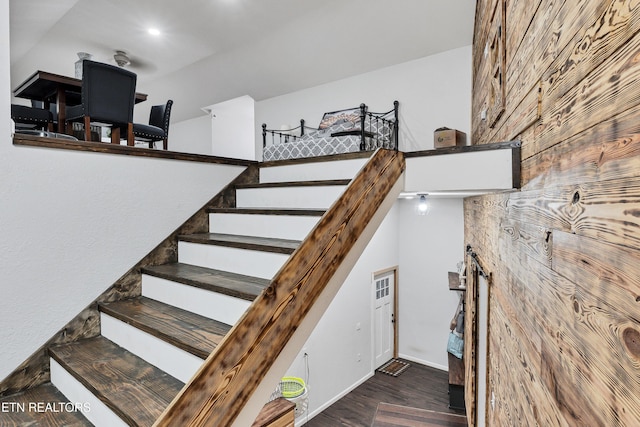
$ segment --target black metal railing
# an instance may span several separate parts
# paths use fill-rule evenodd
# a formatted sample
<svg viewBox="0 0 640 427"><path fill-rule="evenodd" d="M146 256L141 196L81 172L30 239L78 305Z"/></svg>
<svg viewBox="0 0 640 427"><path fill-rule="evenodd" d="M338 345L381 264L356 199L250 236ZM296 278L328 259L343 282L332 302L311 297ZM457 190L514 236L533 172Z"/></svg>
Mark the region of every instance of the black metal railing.
<svg viewBox="0 0 640 427"><path fill-rule="evenodd" d="M378 148L386 148L398 151L399 123L399 119L398 112L399 102L394 100L394 108L386 112L381 113L369 112L366 104L360 104L360 128L352 131L339 132L330 136L337 136L356 135L360 137L360 151L372 151ZM305 120L301 118L299 126L291 129L267 129L267 124L262 124L263 148L267 147L267 141L271 145L284 144L296 141L309 132L319 130L316 128L310 127L305 125Z"/></svg>

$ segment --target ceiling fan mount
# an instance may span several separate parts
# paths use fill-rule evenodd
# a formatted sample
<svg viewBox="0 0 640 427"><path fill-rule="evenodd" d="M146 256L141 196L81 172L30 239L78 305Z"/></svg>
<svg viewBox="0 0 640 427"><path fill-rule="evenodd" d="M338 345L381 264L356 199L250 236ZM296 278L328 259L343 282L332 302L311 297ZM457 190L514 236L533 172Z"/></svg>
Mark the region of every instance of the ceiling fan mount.
<svg viewBox="0 0 640 427"><path fill-rule="evenodd" d="M130 64L131 62L125 51L120 50L116 50L116 52L113 56L114 59L118 66L123 67L124 67Z"/></svg>
<svg viewBox="0 0 640 427"><path fill-rule="evenodd" d="M156 68L153 64L138 56L122 49L110 49L112 59L107 60L111 63L113 63L122 68L126 68L131 71L138 73L143 72L152 72L156 70Z"/></svg>

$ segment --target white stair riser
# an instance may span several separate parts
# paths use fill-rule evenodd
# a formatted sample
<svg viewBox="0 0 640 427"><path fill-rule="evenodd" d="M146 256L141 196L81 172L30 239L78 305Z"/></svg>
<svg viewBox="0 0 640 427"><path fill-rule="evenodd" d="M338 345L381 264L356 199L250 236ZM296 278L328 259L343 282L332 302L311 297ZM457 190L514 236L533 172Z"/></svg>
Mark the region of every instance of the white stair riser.
<svg viewBox="0 0 640 427"><path fill-rule="evenodd" d="M271 279L288 258L289 255L276 253L233 248L221 246L194 243L181 241L178 245L178 254L179 262L241 274L262 278Z"/></svg>
<svg viewBox="0 0 640 427"><path fill-rule="evenodd" d="M210 214L209 218L210 232L273 238L299 240L303 240L309 232L316 224L320 217L316 216L263 215L249 214Z"/></svg>
<svg viewBox="0 0 640 427"><path fill-rule="evenodd" d="M236 207L241 208L312 208L325 209L329 208L336 199L343 193L346 186L338 185L330 185L326 186L288 187L256 188L248 188L236 190Z"/></svg>
<svg viewBox="0 0 640 427"><path fill-rule="evenodd" d="M106 338L167 373L185 383L189 381L202 364L202 359L167 342L119 320L105 313L101 313L101 334Z"/></svg>
<svg viewBox="0 0 640 427"><path fill-rule="evenodd" d="M125 427L129 426L97 397L59 364L55 360L50 358L50 366L51 382L69 401L75 404L85 405L90 409L81 414L97 427Z"/></svg>
<svg viewBox="0 0 640 427"><path fill-rule="evenodd" d="M218 293L156 277L142 274L142 295L149 298L201 315L205 317L225 323L230 325L234 325L244 313L251 303L250 301Z"/></svg>
<svg viewBox="0 0 640 427"><path fill-rule="evenodd" d="M336 179L352 179L368 160L368 158L353 159L327 162L308 163L269 167L264 167L260 169L260 183L266 183L300 181L312 181Z"/></svg>

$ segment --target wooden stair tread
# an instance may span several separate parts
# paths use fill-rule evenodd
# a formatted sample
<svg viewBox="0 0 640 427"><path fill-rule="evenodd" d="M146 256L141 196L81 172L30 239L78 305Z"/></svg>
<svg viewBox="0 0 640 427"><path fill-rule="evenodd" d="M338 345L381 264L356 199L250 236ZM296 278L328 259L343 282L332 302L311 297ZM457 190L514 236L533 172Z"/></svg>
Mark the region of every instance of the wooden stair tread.
<svg viewBox="0 0 640 427"><path fill-rule="evenodd" d="M322 216L327 211L323 209L306 209L302 208L298 209L290 208L207 208L207 213L234 214L263 215L301 216Z"/></svg>
<svg viewBox="0 0 640 427"><path fill-rule="evenodd" d="M270 183L257 183L239 184L234 187L237 189L266 188L291 187L304 187L327 186L343 186L347 185L352 181L349 179L336 179L334 180L327 180L305 181L276 182Z"/></svg>
<svg viewBox="0 0 640 427"><path fill-rule="evenodd" d="M96 337L50 348L49 353L55 360L104 403L129 424L133 426L151 426L181 389L184 384L171 376L103 337Z"/></svg>
<svg viewBox="0 0 640 427"><path fill-rule="evenodd" d="M231 326L221 322L144 297L138 297L130 299L99 305L101 311L124 322L150 334L201 358L205 359L229 331Z"/></svg>
<svg viewBox="0 0 640 427"><path fill-rule="evenodd" d="M252 250L287 254L291 254L299 246L301 242L297 240L281 239L262 237L235 235L219 233L197 233L199 234L180 235L178 238L182 241L194 243L206 244Z"/></svg>
<svg viewBox="0 0 640 427"><path fill-rule="evenodd" d="M250 276L182 263L171 263L162 265L146 267L142 269L142 273L168 280L243 299L253 301L271 281L267 279Z"/></svg>
<svg viewBox="0 0 640 427"><path fill-rule="evenodd" d="M2 407L0 426L44 426L49 427L66 426L81 427L94 425L82 415L82 411L89 411L91 407L84 407L82 401L79 408L74 405L54 386L50 382L23 392L0 399Z"/></svg>

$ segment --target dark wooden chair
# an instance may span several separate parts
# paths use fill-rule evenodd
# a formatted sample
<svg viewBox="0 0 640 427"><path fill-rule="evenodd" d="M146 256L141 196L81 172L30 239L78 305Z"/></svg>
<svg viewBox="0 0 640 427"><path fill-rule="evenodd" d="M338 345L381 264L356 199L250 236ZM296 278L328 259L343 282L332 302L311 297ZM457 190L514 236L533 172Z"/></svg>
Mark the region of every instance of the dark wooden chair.
<svg viewBox="0 0 640 427"><path fill-rule="evenodd" d="M50 110L29 106L15 104L11 104L11 117L16 124L16 129L41 129L47 131L53 131L53 115Z"/></svg>
<svg viewBox="0 0 640 427"><path fill-rule="evenodd" d="M134 146L133 125L133 111L135 99L135 94L137 75L127 70L107 64L86 60L83 63L83 74L81 94L81 104L66 107L66 119L67 133L72 134L72 122L84 122L84 136L87 141L91 140L91 123L105 124L111 126L111 143L120 144L121 129L125 130L128 145Z"/></svg>
<svg viewBox="0 0 640 427"><path fill-rule="evenodd" d="M134 137L136 141L149 142L149 148L153 148L155 141L163 140L163 149L168 150L168 136L170 120L170 117L173 101L169 99L166 104L152 106L148 125L142 124L134 123L133 128Z"/></svg>

